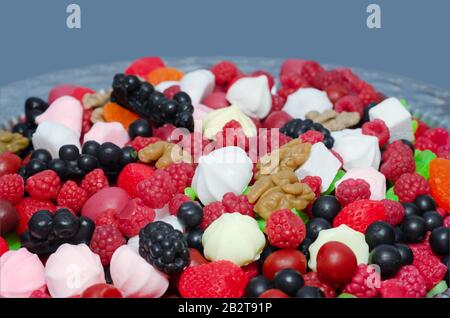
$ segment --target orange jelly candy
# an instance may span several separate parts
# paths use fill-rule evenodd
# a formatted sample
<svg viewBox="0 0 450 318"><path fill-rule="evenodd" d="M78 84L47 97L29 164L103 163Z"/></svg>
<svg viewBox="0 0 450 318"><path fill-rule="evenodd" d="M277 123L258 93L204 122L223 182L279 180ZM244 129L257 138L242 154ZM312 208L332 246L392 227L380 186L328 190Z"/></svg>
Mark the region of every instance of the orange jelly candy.
<svg viewBox="0 0 450 318"><path fill-rule="evenodd" d="M430 162L429 171L430 177L429 182L431 189L431 193L433 197L436 201L438 205L450 213L450 160L441 158L436 158Z"/></svg>
<svg viewBox="0 0 450 318"><path fill-rule="evenodd" d="M115 103L109 103L104 106L103 111L103 116L106 122L117 122L121 123L124 127L126 129L128 129L129 125L136 120L140 118L138 115L131 111L130 111Z"/></svg>
<svg viewBox="0 0 450 318"><path fill-rule="evenodd" d="M167 67L162 67L156 69L149 74L147 78L148 82L155 86L162 82L169 81L179 81L184 75L184 73L175 68Z"/></svg>

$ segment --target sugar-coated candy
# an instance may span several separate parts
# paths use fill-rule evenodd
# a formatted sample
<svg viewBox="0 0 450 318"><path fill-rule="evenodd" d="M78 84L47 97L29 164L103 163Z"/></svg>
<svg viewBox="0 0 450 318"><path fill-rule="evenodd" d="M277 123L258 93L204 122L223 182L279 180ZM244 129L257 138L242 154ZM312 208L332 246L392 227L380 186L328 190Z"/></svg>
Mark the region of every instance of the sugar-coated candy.
<svg viewBox="0 0 450 318"><path fill-rule="evenodd" d="M364 168L353 168L348 170L345 174L340 180L336 182L336 187L345 180L350 179L362 179L366 181L370 185L370 189L371 195L369 199L374 200L380 200L385 199L386 189L386 179L384 175L372 167L368 167Z"/></svg>
<svg viewBox="0 0 450 318"><path fill-rule="evenodd" d="M159 271L147 262L129 246L125 245L118 248L113 254L110 265L110 273L115 287L122 293L124 297L133 298L159 298L165 293L169 285L169 282L167 276Z"/></svg>
<svg viewBox="0 0 450 318"><path fill-rule="evenodd" d="M45 283L44 266L37 255L30 253L26 248L22 248L16 251L8 251L0 257L0 298L27 298L36 290L44 290L46 282Z"/></svg>
<svg viewBox="0 0 450 318"><path fill-rule="evenodd" d="M377 137L367 135L363 135L356 132L349 132L351 133L340 135L335 141L333 148L342 158L344 162L344 169L347 170L354 168L363 168L372 167L378 170L381 159L381 155Z"/></svg>
<svg viewBox="0 0 450 318"><path fill-rule="evenodd" d="M95 141L101 144L108 142L111 142L115 144L120 147L123 147L130 139L127 131L123 126L123 125L117 122L111 122L107 123L103 122L96 122L92 127L84 136L84 144L88 141Z"/></svg>
<svg viewBox="0 0 450 318"><path fill-rule="evenodd" d="M64 125L68 128L74 130L77 134L81 134L82 121L83 113L83 107L80 102L76 98L69 96L64 96L55 100L47 109L44 113L36 117L36 123L40 124L46 121L50 121L58 123Z"/></svg>
<svg viewBox="0 0 450 318"><path fill-rule="evenodd" d="M45 121L38 126L36 131L32 137L32 141L34 149L44 149L50 152L53 158L59 158L59 150L62 146L70 144L70 145L74 145L81 149L79 139L80 135L73 130L62 124L51 121Z"/></svg>
<svg viewBox="0 0 450 318"><path fill-rule="evenodd" d="M45 268L45 277L50 295L54 298L66 298L79 295L87 288L98 283L105 283L105 278L102 264L98 255L93 253L86 244L73 245L69 244L62 244L55 253L51 254L47 261Z"/></svg>
<svg viewBox="0 0 450 318"><path fill-rule="evenodd" d="M321 112L332 109L333 105L329 99L327 93L314 88L300 88L294 93L289 95L285 104L282 110L284 111L294 118L305 119L306 114L311 111L316 111Z"/></svg>
<svg viewBox="0 0 450 318"><path fill-rule="evenodd" d="M215 78L214 74L210 71L205 69L200 69L195 71L188 73L184 75L180 82L180 86L181 90L187 93L190 97L193 104L197 104L202 102L205 97L211 94L214 89L215 83Z"/></svg>
<svg viewBox="0 0 450 318"><path fill-rule="evenodd" d="M117 187L109 187L101 190L96 193L91 197L87 200L83 206L81 213L84 216L88 217L94 221L105 211L109 209L112 209L116 211L120 211L123 209L130 199L126 191L121 188Z"/></svg>
<svg viewBox="0 0 450 318"><path fill-rule="evenodd" d="M239 266L246 265L258 259L265 245L265 238L263 233L261 232L255 219L245 215L236 212L234 213L226 213L221 216L210 225L208 226L203 235L202 242L204 249L204 254L207 259L211 261L222 260L228 260Z"/></svg>

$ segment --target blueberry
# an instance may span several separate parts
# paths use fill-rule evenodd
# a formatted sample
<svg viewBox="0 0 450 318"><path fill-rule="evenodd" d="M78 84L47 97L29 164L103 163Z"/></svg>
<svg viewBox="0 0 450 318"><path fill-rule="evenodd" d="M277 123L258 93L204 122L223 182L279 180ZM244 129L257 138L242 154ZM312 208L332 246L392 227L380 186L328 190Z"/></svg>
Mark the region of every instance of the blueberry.
<svg viewBox="0 0 450 318"><path fill-rule="evenodd" d="M314 242L311 238L307 237L303 240L303 241L297 248L298 250L304 254L307 259L309 259L309 246Z"/></svg>
<svg viewBox="0 0 450 318"><path fill-rule="evenodd" d="M77 160L80 154L79 151L78 147L74 145L63 145L59 150L59 158L65 161L72 161Z"/></svg>
<svg viewBox="0 0 450 318"><path fill-rule="evenodd" d="M435 210L436 206L434 199L431 196L427 195L420 195L415 199L414 203L418 208L421 212L423 212Z"/></svg>
<svg viewBox="0 0 450 318"><path fill-rule="evenodd" d="M297 291L304 286L304 279L300 273L292 269L284 269L277 272L274 278L274 284L275 288L279 289L287 294L294 297Z"/></svg>
<svg viewBox="0 0 450 318"><path fill-rule="evenodd" d="M373 249L369 256L369 263L378 265L380 267L381 275L383 279L389 278L394 276L402 266L402 260L401 255L397 248L391 245L382 244Z"/></svg>
<svg viewBox="0 0 450 318"><path fill-rule="evenodd" d="M333 147L334 143L334 138L330 135L326 135L323 141L324 145L329 149L331 149Z"/></svg>
<svg viewBox="0 0 450 318"><path fill-rule="evenodd" d="M84 176L84 172L78 167L78 162L77 160L75 161L69 161L65 162L66 164L67 172L67 176L74 179L79 178Z"/></svg>
<svg viewBox="0 0 450 318"><path fill-rule="evenodd" d="M369 114L369 110L376 106L377 104L375 103L371 103L373 104L370 104L366 107L364 108L363 115L361 122L363 123L368 122L370 121Z"/></svg>
<svg viewBox="0 0 450 318"><path fill-rule="evenodd" d="M35 122L35 118L40 115L47 109L49 105L46 102L39 98L35 97L31 97L26 100L25 105L25 114L27 121L33 123Z"/></svg>
<svg viewBox="0 0 450 318"><path fill-rule="evenodd" d="M177 215L178 219L182 225L188 228L192 228L197 226L201 223L203 216L203 210L201 206L195 202L191 201L187 202L185 202L179 207Z"/></svg>
<svg viewBox="0 0 450 318"><path fill-rule="evenodd" d="M91 155L87 154L83 154L78 158L77 163L78 167L85 173L88 173L97 168L99 164L97 158Z"/></svg>
<svg viewBox="0 0 450 318"><path fill-rule="evenodd" d="M79 228L79 221L77 217L67 209L64 208L57 210L53 218L53 232L55 236L59 238L66 239L74 237L77 232Z"/></svg>
<svg viewBox="0 0 450 318"><path fill-rule="evenodd" d="M408 245L400 243L396 243L395 246L399 252L401 256L401 262L402 266L408 265L412 265L413 263L413 255L412 251L409 247Z"/></svg>
<svg viewBox="0 0 450 318"><path fill-rule="evenodd" d="M174 101L170 100L168 100L161 104L161 112L163 115L163 116L167 118L172 117L177 113L178 104Z"/></svg>
<svg viewBox="0 0 450 318"><path fill-rule="evenodd" d="M425 221L421 217L413 215L405 218L401 225L401 229L407 243L418 243L424 240L427 230L427 226Z"/></svg>
<svg viewBox="0 0 450 318"><path fill-rule="evenodd" d="M405 213L405 217L412 216L412 215L419 216L423 213L421 211L414 203L408 202L403 202L402 205L404 209Z"/></svg>
<svg viewBox="0 0 450 318"><path fill-rule="evenodd" d="M64 161L60 159L52 159L48 164L48 169L52 170L57 173L59 177L64 179L67 175L67 167L65 161Z"/></svg>
<svg viewBox="0 0 450 318"><path fill-rule="evenodd" d="M33 214L28 223L29 232L32 237L38 240L46 240L52 229L53 223L53 214L46 210L42 210Z"/></svg>
<svg viewBox="0 0 450 318"><path fill-rule="evenodd" d="M43 162L39 160L35 159L31 159L26 168L27 170L27 175L30 176L31 176L47 169L47 165Z"/></svg>
<svg viewBox="0 0 450 318"><path fill-rule="evenodd" d="M130 138L133 139L138 136L143 137L151 137L152 135L152 128L146 119L137 119L129 126L128 131Z"/></svg>
<svg viewBox="0 0 450 318"><path fill-rule="evenodd" d="M395 236L395 242L397 243L401 243L405 242L405 238L402 231L400 227L398 227L398 226L394 228Z"/></svg>
<svg viewBox="0 0 450 318"><path fill-rule="evenodd" d="M371 250L377 246L383 244L393 244L395 240L395 232L392 226L385 222L378 221L374 222L368 226L365 235L365 239Z"/></svg>
<svg viewBox="0 0 450 318"><path fill-rule="evenodd" d="M173 97L174 98L172 99L180 104L191 104L192 102L190 96L186 93L181 91L181 92L176 93Z"/></svg>
<svg viewBox="0 0 450 318"><path fill-rule="evenodd" d="M82 154L88 154L93 156L96 157L98 156L98 151L100 147L100 145L98 142L94 141L88 141L83 145L82 150Z"/></svg>
<svg viewBox="0 0 450 318"><path fill-rule="evenodd" d="M125 88L126 87L128 91L132 91L136 89L140 84L140 80L136 77L138 76L130 75L128 76L126 76L124 80L125 84Z"/></svg>
<svg viewBox="0 0 450 318"><path fill-rule="evenodd" d="M79 226L76 234L71 240L72 244L80 244L85 243L83 244L89 245L91 239L94 231L95 229L95 223L89 218L84 216L80 216L78 219Z"/></svg>
<svg viewBox="0 0 450 318"><path fill-rule="evenodd" d="M23 167L20 167L17 173L24 179L25 182L28 177L27 167L25 166L21 166Z"/></svg>
<svg viewBox="0 0 450 318"><path fill-rule="evenodd" d="M425 220L428 232L429 231L431 231L438 227L441 227L443 224L443 218L438 212L434 211L426 211L422 216L423 219Z"/></svg>
<svg viewBox="0 0 450 318"><path fill-rule="evenodd" d="M312 204L312 212L314 217L319 217L323 218L327 220L331 223L334 219L341 209L341 205L335 196L329 195L325 195L320 197Z"/></svg>
<svg viewBox="0 0 450 318"><path fill-rule="evenodd" d="M36 159L48 164L51 159L52 161L52 157L50 153L45 149L38 149L33 151L30 158L32 159Z"/></svg>
<svg viewBox="0 0 450 318"><path fill-rule="evenodd" d="M185 232L185 237L190 248L194 248L198 250L199 252L203 253L203 249L202 240L203 231L202 230L197 228L198 229L190 229L186 234Z"/></svg>
<svg viewBox="0 0 450 318"><path fill-rule="evenodd" d="M105 142L107 143L102 144L99 149L98 158L101 164L107 167L112 167L117 166L120 162L122 158L123 153L120 147L110 142Z"/></svg>
<svg viewBox="0 0 450 318"><path fill-rule="evenodd" d="M296 298L324 298L324 294L323 293L319 288L312 286L305 286L301 288L300 288L295 295Z"/></svg>
<svg viewBox="0 0 450 318"><path fill-rule="evenodd" d="M138 154L136 150L132 147L131 146L127 146L122 148L122 160L121 162L123 166L124 166L130 163L134 163L137 162L138 158Z"/></svg>
<svg viewBox="0 0 450 318"><path fill-rule="evenodd" d="M157 105L161 104L163 101L167 100L167 99L163 93L155 91L151 96L150 99L151 103L156 106Z"/></svg>
<svg viewBox="0 0 450 318"><path fill-rule="evenodd" d="M438 227L431 232L429 240L430 246L434 252L438 255L443 256L448 256L450 251L450 228L442 227Z"/></svg>
<svg viewBox="0 0 450 318"><path fill-rule="evenodd" d="M261 275L254 277L248 282L248 283L245 289L245 297L252 298L256 298L266 291L271 288L272 284L268 279Z"/></svg>
<svg viewBox="0 0 450 318"><path fill-rule="evenodd" d="M318 217L315 217L308 222L306 226L307 232L307 236L313 241L315 241L322 230L330 229L332 227L330 223L326 219Z"/></svg>

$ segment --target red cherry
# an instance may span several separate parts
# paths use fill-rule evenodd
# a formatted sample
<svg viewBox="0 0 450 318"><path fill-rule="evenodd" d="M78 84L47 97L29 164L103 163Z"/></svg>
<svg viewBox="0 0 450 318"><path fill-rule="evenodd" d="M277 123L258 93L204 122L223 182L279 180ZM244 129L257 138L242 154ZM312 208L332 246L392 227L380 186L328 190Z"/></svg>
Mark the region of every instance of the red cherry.
<svg viewBox="0 0 450 318"><path fill-rule="evenodd" d="M321 279L330 284L336 287L342 286L350 281L357 267L357 262L356 257L352 250L345 244L333 241L324 244L319 250L317 256L317 271Z"/></svg>
<svg viewBox="0 0 450 318"><path fill-rule="evenodd" d="M14 205L9 202L4 200L0 200L0 235L11 233L16 230L16 229L19 224L19 217L14 206Z"/></svg>
<svg viewBox="0 0 450 318"><path fill-rule="evenodd" d="M21 158L18 156L10 152L4 152L4 153L0 155L0 177L7 174L12 174L17 172L21 166L22 162Z"/></svg>
<svg viewBox="0 0 450 318"><path fill-rule="evenodd" d="M290 298L287 294L278 289L268 289L259 296L258 298Z"/></svg>
<svg viewBox="0 0 450 318"><path fill-rule="evenodd" d="M264 276L270 280L272 280L277 272L284 269L292 269L296 270L302 274L306 274L306 269L307 261L305 256L299 251L295 249L282 249L274 252L269 255L264 262L262 270Z"/></svg>
<svg viewBox="0 0 450 318"><path fill-rule="evenodd" d="M262 123L262 127L270 129L271 128L280 128L286 123L292 119L290 115L283 111L274 111L267 116Z"/></svg>
<svg viewBox="0 0 450 318"><path fill-rule="evenodd" d="M84 293L81 294L81 298L122 298L122 295L118 289L112 285L100 283L101 284L96 284L91 286L82 292Z"/></svg>

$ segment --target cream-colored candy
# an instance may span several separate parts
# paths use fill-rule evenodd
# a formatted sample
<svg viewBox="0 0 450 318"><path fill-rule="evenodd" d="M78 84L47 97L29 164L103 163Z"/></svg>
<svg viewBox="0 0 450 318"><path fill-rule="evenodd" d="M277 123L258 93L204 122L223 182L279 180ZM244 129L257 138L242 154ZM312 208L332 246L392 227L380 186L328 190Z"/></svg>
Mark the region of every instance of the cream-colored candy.
<svg viewBox="0 0 450 318"><path fill-rule="evenodd" d="M236 106L231 106L222 108L209 112L203 119L203 133L206 138L211 139L215 139L215 135L219 132L221 132L226 123L232 120L236 120L241 126L245 135L248 137L252 137L256 136L256 127L253 121L247 116Z"/></svg>
<svg viewBox="0 0 450 318"><path fill-rule="evenodd" d="M239 213L225 213L211 224L205 231L202 238L202 242L204 249L204 255L207 259L212 261L221 260L228 260L239 266L246 265L254 261L259 259L261 253L265 245L265 238L263 233L261 232L255 219Z"/></svg>
<svg viewBox="0 0 450 318"><path fill-rule="evenodd" d="M346 225L344 224L338 227L330 229L320 231L318 237L309 247L310 259L308 264L309 268L313 271L317 271L317 255L320 249L324 244L329 242L334 241L342 243L346 245L352 250L356 257L358 264L367 264L369 255L369 248L367 243L366 243L364 234L354 230Z"/></svg>

